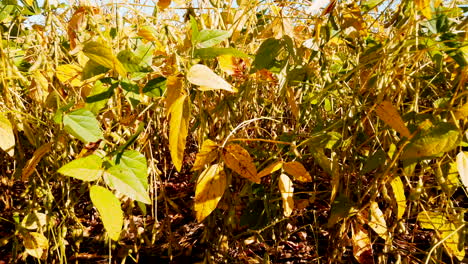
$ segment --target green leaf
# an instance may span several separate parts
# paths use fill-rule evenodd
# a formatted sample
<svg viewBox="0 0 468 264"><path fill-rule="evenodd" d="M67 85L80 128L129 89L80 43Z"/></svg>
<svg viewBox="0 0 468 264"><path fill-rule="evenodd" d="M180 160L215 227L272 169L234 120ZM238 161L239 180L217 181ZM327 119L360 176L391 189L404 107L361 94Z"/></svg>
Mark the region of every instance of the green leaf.
<svg viewBox="0 0 468 264"><path fill-rule="evenodd" d="M198 38L199 32L197 22L193 16L191 14L190 17L190 21L192 32L192 36L191 41L192 39L192 44L195 45Z"/></svg>
<svg viewBox="0 0 468 264"><path fill-rule="evenodd" d="M123 65L120 62L113 54L111 49L102 43L94 41L90 41L85 44L83 48L83 51L86 56L95 62L107 68L113 69L117 71L121 76L125 76L127 72Z"/></svg>
<svg viewBox="0 0 468 264"><path fill-rule="evenodd" d="M120 85L124 91L123 92L124 95L131 105L133 109L134 108L139 104L141 100L141 96L139 92L139 87L136 83L128 81L122 81L121 80Z"/></svg>
<svg viewBox="0 0 468 264"><path fill-rule="evenodd" d="M104 227L112 240L117 241L120 235L123 223L123 212L121 208L120 201L116 198L112 192L103 187L94 185L90 189L90 197L93 204L96 208L99 213L103 223Z"/></svg>
<svg viewBox="0 0 468 264"><path fill-rule="evenodd" d="M110 186L119 192L133 199L134 200L149 204L151 203L147 190L141 180L134 173L131 169L121 165L115 165L107 170L104 175L106 182Z"/></svg>
<svg viewBox="0 0 468 264"><path fill-rule="evenodd" d="M460 135L455 125L448 123L439 123L433 128L427 131L423 132L423 134L417 137L415 137L402 154L400 158L403 160L428 159L439 156L446 152L452 150L457 147L460 139Z"/></svg>
<svg viewBox="0 0 468 264"><path fill-rule="evenodd" d="M82 71L82 80L86 80L93 77L103 73L105 73L109 71L109 68L103 66L92 60L88 60L85 65Z"/></svg>
<svg viewBox="0 0 468 264"><path fill-rule="evenodd" d="M103 138L103 134L101 130L100 125L96 118L92 112L86 109L82 108L71 112L63 116L63 121L64 127L66 131L79 139L84 143L95 142Z"/></svg>
<svg viewBox="0 0 468 264"><path fill-rule="evenodd" d="M85 98L86 103L85 108L91 111L95 114L98 114L100 110L104 108L106 106L108 99L112 96L113 92L113 88L112 87L108 87L102 84L100 80L96 81L90 93L86 99Z"/></svg>
<svg viewBox="0 0 468 264"><path fill-rule="evenodd" d="M153 54L155 49L153 43L149 42L145 44L143 43L139 43L135 51L135 56L137 56L140 60L139 66L144 67L150 67L152 64Z"/></svg>
<svg viewBox="0 0 468 264"><path fill-rule="evenodd" d="M88 156L74 160L66 164L59 169L58 173L71 177L85 181L94 181L100 178L103 172L102 166L103 160L98 156L93 154Z"/></svg>
<svg viewBox="0 0 468 264"><path fill-rule="evenodd" d="M379 167L384 165L386 158L386 153L382 150L377 150L372 156L368 158L362 170L362 172L363 174L368 173L378 168Z"/></svg>
<svg viewBox="0 0 468 264"><path fill-rule="evenodd" d="M230 32L222 30L214 29L204 29L199 32L196 39L197 47L200 48L208 48L218 44L225 40L230 36Z"/></svg>
<svg viewBox="0 0 468 264"><path fill-rule="evenodd" d="M164 93L166 89L166 78L161 76L147 82L143 89L143 93L148 96L151 97L161 97Z"/></svg>
<svg viewBox="0 0 468 264"><path fill-rule="evenodd" d="M141 63L141 58L137 57L134 52L128 49L124 50L123 50L118 53L117 58L122 64L128 72L138 72L143 68L138 65Z"/></svg>
<svg viewBox="0 0 468 264"><path fill-rule="evenodd" d="M239 50L238 50L234 48L202 48L200 49L196 49L194 54L196 58L197 57L205 59L215 58L222 55L231 55L235 57L243 58L247 58L249 56L248 55Z"/></svg>
<svg viewBox="0 0 468 264"><path fill-rule="evenodd" d="M145 156L139 152L135 150L130 150L128 151L124 151L120 158L119 163L115 162L119 165L126 168L134 174L137 179L141 182L145 190L149 189L148 188L147 171L147 164Z"/></svg>
<svg viewBox="0 0 468 264"><path fill-rule="evenodd" d="M269 69L277 64L276 58L279 54L282 49L282 44L280 40L272 38L269 38L262 43L257 51L254 61L252 65L254 70Z"/></svg>
<svg viewBox="0 0 468 264"><path fill-rule="evenodd" d="M8 119L4 114L0 113L0 148L7 152L12 158L14 154L15 138L12 125Z"/></svg>

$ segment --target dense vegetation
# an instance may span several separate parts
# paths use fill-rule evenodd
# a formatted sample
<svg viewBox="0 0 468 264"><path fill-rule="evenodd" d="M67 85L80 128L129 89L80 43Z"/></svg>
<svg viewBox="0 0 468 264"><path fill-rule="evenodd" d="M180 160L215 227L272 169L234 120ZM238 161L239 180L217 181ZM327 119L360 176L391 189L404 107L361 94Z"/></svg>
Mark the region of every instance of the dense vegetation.
<svg viewBox="0 0 468 264"><path fill-rule="evenodd" d="M7 0L0 3L0 192L0 262L58 263L83 262L236 263L461 263L465 257L468 168L468 97L468 58L466 9L455 1L407 0L329 1L320 6L318 1L172 1L104 5L43 3L32 0Z"/></svg>

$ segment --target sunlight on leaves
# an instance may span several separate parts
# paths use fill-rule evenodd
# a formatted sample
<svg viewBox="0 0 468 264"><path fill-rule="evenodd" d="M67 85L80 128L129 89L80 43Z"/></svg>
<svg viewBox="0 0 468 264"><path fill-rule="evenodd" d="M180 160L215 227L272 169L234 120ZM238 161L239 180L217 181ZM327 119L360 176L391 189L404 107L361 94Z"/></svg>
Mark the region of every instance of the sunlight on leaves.
<svg viewBox="0 0 468 264"><path fill-rule="evenodd" d="M198 89L202 91L219 90L225 90L231 92L236 92L238 91L234 88L222 78L212 71L211 69L204 65L200 64L195 64L197 65L192 66L187 74L187 78L190 83L200 86Z"/></svg>
<svg viewBox="0 0 468 264"><path fill-rule="evenodd" d="M460 135L456 126L452 124L448 123L439 123L433 128L419 136L413 139L411 143L407 147L402 154L400 158L403 160L414 159L418 159L431 158L439 156L446 152L451 150L457 147L460 137Z"/></svg>
<svg viewBox="0 0 468 264"><path fill-rule="evenodd" d="M34 171L37 165L44 155L48 153L51 149L52 143L46 143L40 147L33 153L33 157L27 162L25 167L23 169L21 179L25 182Z"/></svg>
<svg viewBox="0 0 468 264"><path fill-rule="evenodd" d="M400 177L397 176L392 179L391 184L390 182L393 192L393 198L397 205L397 220L400 220L404 214L404 213L406 209L406 197L404 191L404 186L402 181Z"/></svg>
<svg viewBox="0 0 468 264"><path fill-rule="evenodd" d="M88 156L74 160L66 164L59 169L58 173L71 177L85 181L93 181L99 179L104 171L103 172L102 166L103 160L98 156L93 154Z"/></svg>
<svg viewBox="0 0 468 264"><path fill-rule="evenodd" d="M90 41L85 44L83 48L83 52L88 58L101 65L107 68L113 69L117 72L122 76L126 76L127 72L123 65L120 62L113 54L111 48L107 47L105 44L94 41Z"/></svg>
<svg viewBox="0 0 468 264"><path fill-rule="evenodd" d="M226 166L234 171L241 176L250 180L255 183L260 183L260 179L258 176L256 168L250 155L247 150L236 144L232 144L225 147L222 152L223 156Z"/></svg>
<svg viewBox="0 0 468 264"><path fill-rule="evenodd" d="M131 168L129 168L125 165L120 165L120 164L111 167L105 171L104 178L106 182L110 187L127 196L134 200L142 202L146 204L150 204L151 203L146 186L147 186L146 181L144 182L134 174Z"/></svg>
<svg viewBox="0 0 468 264"><path fill-rule="evenodd" d="M100 124L92 112L86 109L82 108L71 112L63 116L63 121L64 127L66 131L80 140L84 143L95 142L103 138L103 134L100 127Z"/></svg>
<svg viewBox="0 0 468 264"><path fill-rule="evenodd" d="M226 188L226 175L223 166L219 164L213 164L202 172L198 178L195 193L195 206L196 218L198 222L202 221L215 210L219 202L223 195Z"/></svg>
<svg viewBox="0 0 468 264"><path fill-rule="evenodd" d="M261 178L281 169L283 166L283 162L281 161L277 161L271 164L267 167L258 173L258 177Z"/></svg>
<svg viewBox="0 0 468 264"><path fill-rule="evenodd" d="M383 213L376 202L371 202L369 211L370 215L370 219L367 223L379 236L385 240L387 240L389 236L388 235L388 230L385 218Z"/></svg>
<svg viewBox="0 0 468 264"><path fill-rule="evenodd" d="M457 168L461 181L466 188L468 188L468 152L465 152L461 151L463 152L458 153L456 157L456 160Z"/></svg>
<svg viewBox="0 0 468 264"><path fill-rule="evenodd" d="M71 64L64 64L66 65L61 65L56 68L56 75L59 80L63 83L66 84L70 84L71 86L78 87L83 85L83 82L81 81L82 71L81 67L77 65Z"/></svg>
<svg viewBox="0 0 468 264"><path fill-rule="evenodd" d="M376 105L375 109L376 113L380 119L381 119L388 125L394 129L398 132L403 136L407 138L411 138L411 134L397 110L390 101L384 101Z"/></svg>
<svg viewBox="0 0 468 264"><path fill-rule="evenodd" d="M297 180L303 182L311 182L312 178L305 168L300 162L296 161L291 161L293 162L287 162L283 164L283 168L286 173L292 176Z"/></svg>
<svg viewBox="0 0 468 264"><path fill-rule="evenodd" d="M37 232L26 232L23 236L23 243L27 254L34 257L38 259L45 259L47 255L47 251L49 246L49 242L47 238L42 234Z"/></svg>
<svg viewBox="0 0 468 264"><path fill-rule="evenodd" d="M283 212L284 216L288 217L292 214L294 207L294 201L293 197L294 189L292 180L285 174L281 174L279 178L278 185L280 191L283 204Z"/></svg>
<svg viewBox="0 0 468 264"><path fill-rule="evenodd" d="M444 247L450 256L454 256L461 261L465 258L465 251L463 247L459 248L460 240L464 240L463 232L463 228L457 232L453 232L464 223L456 219L457 216L451 216L450 219L445 215L439 212L431 212L423 211L418 214L417 219L420 224L422 228L436 230L441 239L447 238L444 242Z"/></svg>
<svg viewBox="0 0 468 264"><path fill-rule="evenodd" d="M353 246L353 254L357 261L362 264L374 263L373 258L373 254L371 241L368 233L366 229L360 224L356 223L353 227L352 232L352 237L351 241Z"/></svg>
<svg viewBox="0 0 468 264"><path fill-rule="evenodd" d="M147 169L147 164L145 156L139 152L135 150L129 150L123 152L120 158L118 165L128 169L129 171L133 173L136 178L140 181L146 191L148 188Z"/></svg>
<svg viewBox="0 0 468 264"><path fill-rule="evenodd" d="M188 103L186 99L187 97L186 95L182 95L172 104L169 111L170 115L169 128L169 148L173 164L179 173L182 168L183 159L184 155L186 140L188 133L189 118L190 116Z"/></svg>
<svg viewBox="0 0 468 264"><path fill-rule="evenodd" d="M9 156L14 157L15 137L13 132L13 128L10 122L6 116L2 113L0 113L0 148L7 152Z"/></svg>
<svg viewBox="0 0 468 264"><path fill-rule="evenodd" d="M99 213L103 223L105 229L112 240L116 241L119 239L121 231L123 224L123 210L122 212L120 201L116 198L112 192L103 187L94 185L90 189L90 197L93 204L96 208Z"/></svg>
<svg viewBox="0 0 468 264"><path fill-rule="evenodd" d="M196 158L194 164L191 171L195 171L203 169L206 165L208 165L215 160L218 156L218 151L219 145L215 142L211 140L207 139L202 143L201 149L199 153L197 153Z"/></svg>
<svg viewBox="0 0 468 264"><path fill-rule="evenodd" d="M417 8L427 19L431 19L432 16L431 11L431 0L415 0L415 3Z"/></svg>

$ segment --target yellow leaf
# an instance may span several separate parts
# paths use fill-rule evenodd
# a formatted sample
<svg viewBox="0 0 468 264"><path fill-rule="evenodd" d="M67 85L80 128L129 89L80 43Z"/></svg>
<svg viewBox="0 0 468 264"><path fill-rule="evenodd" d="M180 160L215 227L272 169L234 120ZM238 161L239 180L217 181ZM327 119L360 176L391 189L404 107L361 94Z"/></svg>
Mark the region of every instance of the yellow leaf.
<svg viewBox="0 0 468 264"><path fill-rule="evenodd" d="M33 86L30 94L32 95L32 99L36 101L36 102L43 103L46 99L48 95L48 81L45 77L41 72L37 70L33 72L32 77L34 78L32 84Z"/></svg>
<svg viewBox="0 0 468 264"><path fill-rule="evenodd" d="M311 182L312 178L305 168L301 163L296 161L291 161L293 162L288 162L283 164L283 168L285 172L292 176L297 180L303 182Z"/></svg>
<svg viewBox="0 0 468 264"><path fill-rule="evenodd" d="M252 159L247 150L236 144L232 144L225 147L222 152L223 156L225 162L227 167L228 167L237 173L241 176L250 180L256 183L260 183L260 179L257 174L257 171Z"/></svg>
<svg viewBox="0 0 468 264"><path fill-rule="evenodd" d="M371 242L368 234L367 230L363 228L363 226L359 224L354 224L352 231L352 240L351 240L353 247L353 254L356 259L359 263L373 263L373 254Z"/></svg>
<svg viewBox="0 0 468 264"><path fill-rule="evenodd" d="M283 204L283 212L284 216L288 217L291 215L294 208L293 191L294 193L293 183L291 179L285 174L281 174L278 182L278 186L281 193L281 196Z"/></svg>
<svg viewBox="0 0 468 264"><path fill-rule="evenodd" d="M403 136L408 138L412 137L410 132L404 123L400 115L397 110L392 104L392 103L388 101L384 101L379 104L377 104L375 111L379 118L381 119L388 125L394 129L398 132Z"/></svg>
<svg viewBox="0 0 468 264"><path fill-rule="evenodd" d="M370 207L370 219L367 223L379 236L385 240L389 239L388 238L388 230L384 216L383 212L381 211L376 202L371 202Z"/></svg>
<svg viewBox="0 0 468 264"><path fill-rule="evenodd" d="M295 94L292 88L288 86L286 91L287 93L287 98L291 112L298 122L299 118L299 114L300 114L298 105L297 104L295 98Z"/></svg>
<svg viewBox="0 0 468 264"><path fill-rule="evenodd" d="M196 155L196 158L194 164L192 168L192 171L203 169L205 165L208 165L216 159L218 155L217 150L219 146L217 143L211 140L208 139L203 142L200 152Z"/></svg>
<svg viewBox="0 0 468 264"><path fill-rule="evenodd" d="M84 84L81 80L81 78L82 70L80 66L72 64L64 64L66 65L61 65L56 68L56 75L59 80L60 81L65 84L69 84L74 87L78 87Z"/></svg>
<svg viewBox="0 0 468 264"><path fill-rule="evenodd" d="M401 178L397 176L390 182L393 191L394 197L393 197L396 202L397 206L397 220L400 220L404 214L406 207L406 197L404 193L404 187Z"/></svg>
<svg viewBox="0 0 468 264"><path fill-rule="evenodd" d="M466 152L460 151L462 152L458 153L456 157L457 169L460 176L461 181L466 188L468 188L468 152Z"/></svg>
<svg viewBox="0 0 468 264"><path fill-rule="evenodd" d="M180 78L176 76L169 76L166 81L166 100L165 98L166 106L166 111L167 115L169 115L169 111L173 103L184 94L183 89L183 84L181 78Z"/></svg>
<svg viewBox="0 0 468 264"><path fill-rule="evenodd" d="M172 160L176 168L180 173L182 166L184 153L189 122L189 110L188 101L186 100L187 96L182 94L173 104L170 109L169 134L169 148Z"/></svg>
<svg viewBox="0 0 468 264"><path fill-rule="evenodd" d="M206 66L201 64L197 64L192 66L187 74L187 78L190 83L200 86L198 89L202 91L219 90L225 90L231 92L237 92L237 89L233 88L229 83L219 76Z"/></svg>
<svg viewBox="0 0 468 264"><path fill-rule="evenodd" d="M450 256L454 256L461 261L465 258L465 251L463 247L459 248L459 244L464 240L463 232L463 228L457 232L455 232L463 223L457 219L456 220L457 216L452 216L448 218L441 213L435 212L429 212L425 211L418 214L417 219L420 224L422 228L429 229L437 230L438 235L441 240L446 239L444 242L444 247Z"/></svg>
<svg viewBox="0 0 468 264"><path fill-rule="evenodd" d="M10 122L6 116L2 113L0 113L0 148L7 152L12 158L14 155L15 138L12 126Z"/></svg>
<svg viewBox="0 0 468 264"><path fill-rule="evenodd" d="M432 17L430 4L431 0L415 0L415 3L417 8L427 19L431 19L431 17Z"/></svg>
<svg viewBox="0 0 468 264"><path fill-rule="evenodd" d="M47 239L43 234L36 232L26 232L25 234L24 232L23 242L25 249L26 253L36 258L40 259L44 259L47 255L46 253L48 248L48 244L49 244Z"/></svg>
<svg viewBox="0 0 468 264"><path fill-rule="evenodd" d="M203 221L217 206L224 193L226 186L226 175L223 168L220 164L214 164L204 170L197 180L197 184L195 192L195 204L194 206L196 214L196 218L198 222Z"/></svg>
<svg viewBox="0 0 468 264"><path fill-rule="evenodd" d="M159 8L163 10L164 9L170 6L171 2L171 0L159 0L157 4Z"/></svg>
<svg viewBox="0 0 468 264"><path fill-rule="evenodd" d="M230 75L232 75L236 73L237 65L235 64L234 57L231 55L222 55L217 57L218 63L221 70Z"/></svg>
<svg viewBox="0 0 468 264"><path fill-rule="evenodd" d="M283 164L283 162L281 161L277 161L271 164L267 167L258 173L258 178L261 178L267 175L271 174L276 171L282 168Z"/></svg>
<svg viewBox="0 0 468 264"><path fill-rule="evenodd" d="M23 168L21 179L24 181L28 180L29 176L33 173L37 165L42 158L46 153L50 151L52 144L53 143L46 143L37 149L34 153L32 157L27 163L24 169Z"/></svg>
<svg viewBox="0 0 468 264"><path fill-rule="evenodd" d="M154 34L152 29L148 27L142 27L142 28L138 30L137 35L148 41L155 41L157 40Z"/></svg>
<svg viewBox="0 0 468 264"><path fill-rule="evenodd" d="M454 112L455 118L459 120L462 119L466 119L468 116L468 103L465 103L464 105L459 108Z"/></svg>
<svg viewBox="0 0 468 264"><path fill-rule="evenodd" d="M127 73L124 67L120 62L113 54L111 49L102 43L91 41L86 43L83 49L84 54L90 59L99 64L107 68L113 69L118 72L118 74L125 77Z"/></svg>

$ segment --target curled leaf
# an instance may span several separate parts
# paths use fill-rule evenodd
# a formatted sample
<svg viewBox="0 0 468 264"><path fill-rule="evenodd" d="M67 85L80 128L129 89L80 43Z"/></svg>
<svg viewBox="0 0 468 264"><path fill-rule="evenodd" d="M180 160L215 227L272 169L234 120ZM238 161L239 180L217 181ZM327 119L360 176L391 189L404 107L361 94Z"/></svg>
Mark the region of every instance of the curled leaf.
<svg viewBox="0 0 468 264"><path fill-rule="evenodd" d="M284 216L288 217L291 215L294 208L294 204L293 195L294 189L292 180L285 174L281 174L278 182L278 186L281 193L281 196L283 204L283 212Z"/></svg>
<svg viewBox="0 0 468 264"><path fill-rule="evenodd" d="M297 180L303 182L311 182L312 178L305 168L301 163L296 161L291 161L293 162L288 162L283 164L283 168L285 172L292 176Z"/></svg>

